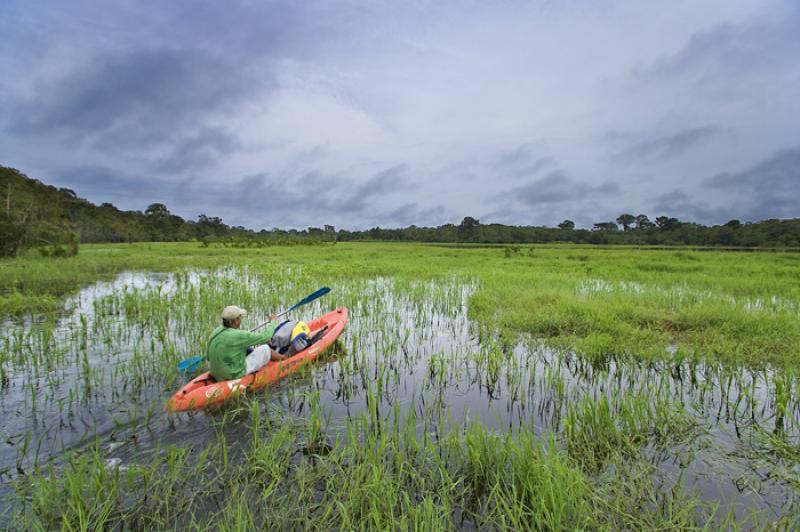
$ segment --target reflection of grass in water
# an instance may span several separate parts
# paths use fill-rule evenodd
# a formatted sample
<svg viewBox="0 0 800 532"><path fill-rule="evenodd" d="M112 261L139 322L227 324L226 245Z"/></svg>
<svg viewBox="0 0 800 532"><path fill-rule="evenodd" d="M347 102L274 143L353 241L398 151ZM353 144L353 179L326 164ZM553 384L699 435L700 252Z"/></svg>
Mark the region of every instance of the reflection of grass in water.
<svg viewBox="0 0 800 532"><path fill-rule="evenodd" d="M17 443L24 448L17 463L29 476L18 480L14 510L25 527L57 528L62 523L90 529L124 522L135 527L208 526L209 521L230 526L349 528L447 528L464 525L491 528L685 528L696 525L733 526L748 515L734 515L659 469L657 458L690 461L697 444L714 445L705 420L711 407L743 432L776 428L746 459L772 469L781 482L797 491L797 454L790 451L797 434L797 349L800 264L777 254L707 253L602 249L449 249L410 245L356 244L307 249L215 250L188 245L89 246L76 259L8 261L0 276L0 311L20 310L20 293L33 299L28 311L48 307L82 284L128 267L178 272L174 277L136 288L116 289L93 300L89 313L58 322L51 316L32 326L13 326L1 341L0 377L28 376L19 407L35 416L78 427L83 409L113 402L131 403L125 414L114 417L115 431L147 432L167 394L181 384L174 364L201 346L222 305L234 302L251 310L252 324L320 286L332 285L335 292L304 312L309 315L334 306L349 306L354 318L339 344L346 353L335 360L336 401L359 407L335 428L318 391L296 380L284 392L290 403L302 402L298 419L263 407L259 396L244 398L212 417L218 439L200 446L171 445L119 467L107 465L102 447L94 446L52 466L40 451L41 437L31 429ZM463 381L475 381L493 401L506 396L519 408L543 408L550 422L542 434L524 424L507 433L492 433L482 421L451 419L448 388ZM428 345L432 335L460 337L459 322L467 302L477 349L455 342L449 349L420 354L413 346ZM759 526L771 521L790 528L797 514L788 506L781 517L758 511L740 525ZM521 337L534 350L546 345L563 349L561 357L538 357L513 351ZM410 370L419 371L420 388L411 393L401 387ZM780 453L781 462L771 467L764 458L768 452ZM184 268L213 270L217 275L194 274Z"/></svg>

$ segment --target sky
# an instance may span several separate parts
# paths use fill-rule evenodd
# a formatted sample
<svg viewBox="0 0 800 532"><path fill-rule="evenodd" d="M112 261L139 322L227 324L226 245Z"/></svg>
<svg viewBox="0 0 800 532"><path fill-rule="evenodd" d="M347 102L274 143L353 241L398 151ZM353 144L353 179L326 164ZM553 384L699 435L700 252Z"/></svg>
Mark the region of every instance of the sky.
<svg viewBox="0 0 800 532"><path fill-rule="evenodd" d="M203 213L247 228L300 228L329 224L348 229L440 225L471 216L485 223L553 226L568 218L583 228L625 213L672 217L706 224L800 217L800 3L796 0L675 0L668 2L584 0L540 1L334 1L80 1L0 0L0 162L46 183L69 188L94 203L110 202L125 210L142 210L156 201L189 220Z"/></svg>

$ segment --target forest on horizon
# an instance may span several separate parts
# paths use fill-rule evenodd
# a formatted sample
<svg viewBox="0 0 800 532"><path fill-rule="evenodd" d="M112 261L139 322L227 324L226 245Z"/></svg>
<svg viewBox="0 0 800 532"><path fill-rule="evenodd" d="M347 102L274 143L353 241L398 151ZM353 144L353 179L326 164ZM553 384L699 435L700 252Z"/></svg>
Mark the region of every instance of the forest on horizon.
<svg viewBox="0 0 800 532"><path fill-rule="evenodd" d="M152 203L143 211L122 211L110 203L96 205L66 188L58 188L28 177L16 169L0 166L0 257L14 257L27 248L37 248L45 256L63 256L76 254L80 243L101 243L155 241L200 241L208 245L252 246L370 240L492 244L568 243L602 245L655 245L794 248L800 247L800 219L772 220L745 222L735 219L720 225L708 226L667 216L660 216L650 219L647 215L622 213L616 219L596 222L592 229L578 229L568 218L555 227L482 224L478 219L467 216L457 224L447 224L436 227L375 228L352 231L326 225L322 228L255 230L225 224L221 218L200 213L197 220L186 220L172 212L163 203Z"/></svg>

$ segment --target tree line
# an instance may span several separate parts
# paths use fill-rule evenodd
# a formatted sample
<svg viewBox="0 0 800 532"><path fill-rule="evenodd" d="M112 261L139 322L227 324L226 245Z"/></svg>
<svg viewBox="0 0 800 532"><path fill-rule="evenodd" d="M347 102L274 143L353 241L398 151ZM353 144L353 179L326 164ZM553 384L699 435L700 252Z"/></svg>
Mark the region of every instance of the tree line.
<svg viewBox="0 0 800 532"><path fill-rule="evenodd" d="M219 217L201 214L194 220L186 220L170 211L164 203L153 203L143 211L122 211L109 202L98 206L79 196L72 189L55 187L28 177L16 169L0 166L0 256L13 257L28 248L34 248L45 256L68 256L78 252L78 243L106 243L152 241L199 241L207 245L252 245L259 243L287 244L311 239L319 241L335 240L335 232L333 227L283 231L279 229L255 231L239 226L229 226Z"/></svg>
<svg viewBox="0 0 800 532"><path fill-rule="evenodd" d="M28 177L17 170L0 166L0 256L15 256L27 248L36 248L44 256L65 256L78 253L78 242L199 241L204 243L239 247L334 241L362 241L367 240L491 244L508 243L512 244L566 242L582 244L677 245L762 247L800 247L800 219L771 220L749 223L733 220L721 225L707 226L660 215L651 221L648 215L623 213L614 220L596 222L591 229L577 229L573 221L566 219L556 227L481 224L479 219L467 216L458 224L447 224L436 227L374 228L361 231L336 230L333 226L313 227L303 230L263 229L259 231L225 224L221 218L202 214L195 220L186 220L172 212L163 203L153 203L143 211L123 211L108 202L97 206L68 189L54 187Z"/></svg>
<svg viewBox="0 0 800 532"><path fill-rule="evenodd" d="M800 248L800 219L771 220L749 223L732 220L722 225L708 226L690 222L683 222L674 217L658 216L651 223L646 215L638 215L640 223L623 224L620 220L596 222L591 229L576 229L573 221L567 219L554 228L537 226L510 226L499 224L482 224L475 218L467 217L458 225L448 224L437 227L420 227L412 226L400 229L373 228L366 231L338 231L337 240L404 240L428 242L491 244L568 243L602 245L697 246Z"/></svg>

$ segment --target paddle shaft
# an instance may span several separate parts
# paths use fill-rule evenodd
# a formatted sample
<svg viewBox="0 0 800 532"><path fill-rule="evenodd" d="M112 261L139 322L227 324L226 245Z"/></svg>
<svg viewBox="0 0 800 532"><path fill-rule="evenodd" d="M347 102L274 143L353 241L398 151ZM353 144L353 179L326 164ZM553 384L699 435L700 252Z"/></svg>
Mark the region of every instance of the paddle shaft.
<svg viewBox="0 0 800 532"><path fill-rule="evenodd" d="M249 330L251 331L249 332L254 332L259 329L263 327L272 321L271 319L260 324L254 328ZM275 316L275 318L278 318L285 315L289 313L291 309L283 312Z"/></svg>
<svg viewBox="0 0 800 532"><path fill-rule="evenodd" d="M293 310L311 302L321 297L330 292L330 288L324 287L307 296L303 299L286 310L273 317L278 318L287 314ZM250 332L254 332L272 321L273 320L269 320L250 330Z"/></svg>

